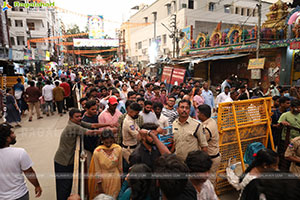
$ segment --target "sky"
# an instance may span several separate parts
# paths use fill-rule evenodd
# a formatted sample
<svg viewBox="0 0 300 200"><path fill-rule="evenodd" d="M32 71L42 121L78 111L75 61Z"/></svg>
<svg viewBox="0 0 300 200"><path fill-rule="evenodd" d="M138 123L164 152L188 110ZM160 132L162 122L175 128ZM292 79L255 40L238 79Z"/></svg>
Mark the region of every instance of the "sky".
<svg viewBox="0 0 300 200"><path fill-rule="evenodd" d="M104 19L104 32L110 36L114 38L115 36L115 30L119 28L122 22L126 21L133 14L138 11L130 9L138 4L139 5L143 3L149 5L156 1L154 0L54 0L56 6L71 11L82 14L89 15L103 15ZM63 21L67 28L72 24L77 24L83 32L87 22L87 18L76 15L70 14L60 14ZM264 0L263 1L275 2L278 0ZM290 0L282 0L285 2L292 1Z"/></svg>
<svg viewBox="0 0 300 200"><path fill-rule="evenodd" d="M152 3L156 0L54 0L55 6L72 11L78 13L89 15L103 15L104 19L104 32L110 36L115 38L115 30L120 27L121 23L127 20L130 16L136 12L136 10L131 10L131 8L142 3L150 5ZM69 14L59 14L67 28L71 24L78 24L83 32L85 27L87 22L87 18L77 15ZM112 20L114 22L108 22Z"/></svg>

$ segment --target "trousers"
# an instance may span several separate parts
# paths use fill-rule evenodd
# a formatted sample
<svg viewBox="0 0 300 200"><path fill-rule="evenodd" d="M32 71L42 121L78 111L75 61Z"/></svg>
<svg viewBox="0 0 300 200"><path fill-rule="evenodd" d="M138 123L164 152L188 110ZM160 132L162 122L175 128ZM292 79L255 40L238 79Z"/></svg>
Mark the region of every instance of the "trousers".
<svg viewBox="0 0 300 200"><path fill-rule="evenodd" d="M56 183L56 190L57 200L67 200L70 195L72 188L73 176L73 172L74 166L72 165L64 166L54 162L55 177Z"/></svg>
<svg viewBox="0 0 300 200"><path fill-rule="evenodd" d="M39 101L37 102L30 102L28 103L29 109L29 118L32 118L33 113L33 109L35 108L37 115L38 119L40 116L40 103Z"/></svg>

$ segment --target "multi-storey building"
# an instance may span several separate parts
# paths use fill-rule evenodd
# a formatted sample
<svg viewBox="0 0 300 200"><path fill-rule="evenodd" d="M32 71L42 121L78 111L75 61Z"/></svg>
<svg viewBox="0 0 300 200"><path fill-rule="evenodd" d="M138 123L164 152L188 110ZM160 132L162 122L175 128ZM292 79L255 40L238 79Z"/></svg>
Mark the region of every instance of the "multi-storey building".
<svg viewBox="0 0 300 200"><path fill-rule="evenodd" d="M52 56L54 53L55 44L47 41L43 42L36 43L30 42L30 51L28 51L28 40L32 39L45 38L54 36L58 35L58 28L56 16L56 12L54 7L31 7L27 8L23 7L13 7L14 1L10 0L9 3L13 8L7 10L9 31L10 38L9 38L12 48L12 59L16 61L19 60L24 60L24 52L25 54L25 60L29 58L33 60L41 60L39 61L47 60L46 56L46 52ZM21 3L28 3L33 2L29 0L21 1ZM50 3L50 1L42 1L46 2Z"/></svg>
<svg viewBox="0 0 300 200"><path fill-rule="evenodd" d="M9 45L8 35L7 28L7 15L2 9L2 7L1 7L0 8L0 59L8 59ZM0 4L1 6L3 5L3 0L0 0Z"/></svg>
<svg viewBox="0 0 300 200"><path fill-rule="evenodd" d="M143 5L137 6L138 10L136 14L132 15L128 21L122 24L120 32L121 42L120 49L126 59L130 59L135 64L139 63L143 66L149 63L149 46L153 43L155 36L156 38L158 48L157 57L167 56L172 57L173 47L172 38L169 37L171 31L170 22L173 14L176 14L176 25L178 29L183 29L189 26L193 26L191 36L195 39L200 32L204 33L211 34L219 22L222 22L222 30L229 28L235 24L239 25L244 28L248 29L257 25L258 19L258 0L158 0L149 6ZM268 9L271 4L263 1L262 6L262 22L266 19L265 15ZM169 32L166 27L170 28Z"/></svg>

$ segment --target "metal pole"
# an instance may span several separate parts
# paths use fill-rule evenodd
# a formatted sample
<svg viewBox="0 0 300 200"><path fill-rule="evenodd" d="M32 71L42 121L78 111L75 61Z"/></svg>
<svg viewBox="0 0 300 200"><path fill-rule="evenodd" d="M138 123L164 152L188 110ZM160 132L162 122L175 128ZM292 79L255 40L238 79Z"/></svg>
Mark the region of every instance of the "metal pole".
<svg viewBox="0 0 300 200"><path fill-rule="evenodd" d="M86 199L85 198L85 197L84 190L85 192L84 186L85 178L84 169L84 165L86 158L87 155L86 154L84 148L84 137L82 134L81 139L81 148L80 163L81 171L80 176L81 174L80 183L80 196L82 200Z"/></svg>
<svg viewBox="0 0 300 200"><path fill-rule="evenodd" d="M156 27L157 13L156 12L152 13L154 14L154 40L156 43Z"/></svg>
<svg viewBox="0 0 300 200"><path fill-rule="evenodd" d="M260 42L261 26L261 10L262 2L263 1L259 0L258 9L258 23L257 38L257 43L256 56L257 60L259 58Z"/></svg>

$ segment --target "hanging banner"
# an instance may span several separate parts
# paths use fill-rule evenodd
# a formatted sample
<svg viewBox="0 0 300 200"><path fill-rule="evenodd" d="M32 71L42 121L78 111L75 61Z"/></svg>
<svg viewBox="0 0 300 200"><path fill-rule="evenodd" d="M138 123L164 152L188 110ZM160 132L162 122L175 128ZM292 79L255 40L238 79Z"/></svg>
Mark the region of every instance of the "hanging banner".
<svg viewBox="0 0 300 200"><path fill-rule="evenodd" d="M74 37L73 42L74 47L118 47L119 45L119 40L117 39L75 39Z"/></svg>
<svg viewBox="0 0 300 200"><path fill-rule="evenodd" d="M185 74L186 70L185 69L181 69L175 68L174 67L171 80L171 84L176 85L178 85L184 81Z"/></svg>
<svg viewBox="0 0 300 200"><path fill-rule="evenodd" d="M172 67L164 67L162 75L161 81L167 84L170 84L171 78L172 73L173 69Z"/></svg>
<svg viewBox="0 0 300 200"><path fill-rule="evenodd" d="M264 69L265 59L266 58L260 58L258 59L249 59L248 70L251 69Z"/></svg>
<svg viewBox="0 0 300 200"><path fill-rule="evenodd" d="M88 15L88 19L89 33L89 39L99 39L104 38L104 27L103 16L99 15L92 15L94 16Z"/></svg>

